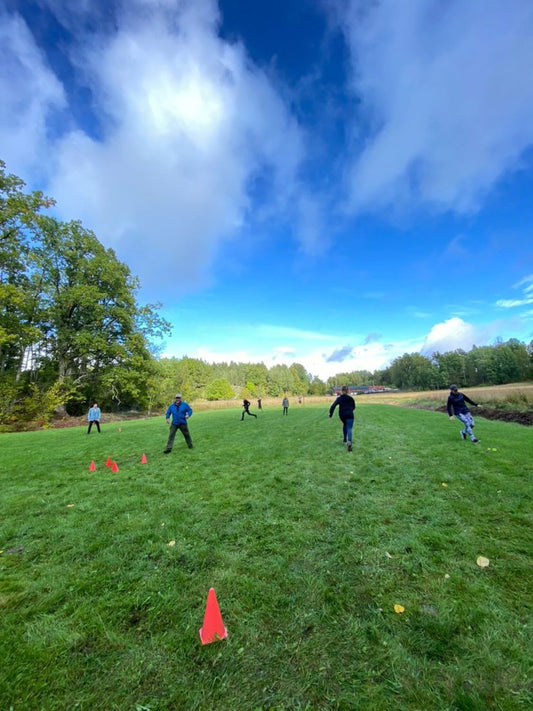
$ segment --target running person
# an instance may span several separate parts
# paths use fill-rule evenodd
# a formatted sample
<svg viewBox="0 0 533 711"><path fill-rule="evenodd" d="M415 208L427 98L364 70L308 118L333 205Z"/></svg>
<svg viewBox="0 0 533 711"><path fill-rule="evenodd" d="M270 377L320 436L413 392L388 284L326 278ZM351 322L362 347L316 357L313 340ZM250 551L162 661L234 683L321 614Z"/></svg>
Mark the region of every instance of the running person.
<svg viewBox="0 0 533 711"><path fill-rule="evenodd" d="M339 406L339 416L343 424L343 441L347 446L347 451L352 453L352 433L354 421L355 400L349 395L347 386L342 386L341 393L330 407L329 413L329 417L332 417L336 407Z"/></svg>
<svg viewBox="0 0 533 711"><path fill-rule="evenodd" d="M456 385L450 385L450 393L447 402L447 410L450 420L453 420L454 414L463 423L464 427L459 434L464 441L468 435L473 443L480 442L473 433L474 423L474 419L465 402L467 402L478 408L478 404L462 393L459 392Z"/></svg>

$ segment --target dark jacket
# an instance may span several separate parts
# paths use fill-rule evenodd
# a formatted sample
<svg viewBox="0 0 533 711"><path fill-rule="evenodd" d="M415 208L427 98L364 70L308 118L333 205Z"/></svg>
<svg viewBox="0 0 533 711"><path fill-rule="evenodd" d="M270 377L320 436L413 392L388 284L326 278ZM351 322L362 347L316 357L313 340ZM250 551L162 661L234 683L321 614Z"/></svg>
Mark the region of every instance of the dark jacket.
<svg viewBox="0 0 533 711"><path fill-rule="evenodd" d="M187 420L186 414L188 417L192 417L193 412L190 406L186 402L182 401L177 406L176 403L172 403L169 407L165 417L168 419L172 414L172 424L175 425L185 424Z"/></svg>
<svg viewBox="0 0 533 711"><path fill-rule="evenodd" d="M467 402L477 407L477 403L473 401L467 396L459 392L455 393L450 393L447 402L447 410L450 417L454 414L464 414L470 412L466 405L466 401Z"/></svg>
<svg viewBox="0 0 533 711"><path fill-rule="evenodd" d="M355 402L353 398L346 394L341 394L333 403L330 408L329 413L329 417L332 417L335 409L338 404L339 408L339 416L342 421L349 419L354 419Z"/></svg>

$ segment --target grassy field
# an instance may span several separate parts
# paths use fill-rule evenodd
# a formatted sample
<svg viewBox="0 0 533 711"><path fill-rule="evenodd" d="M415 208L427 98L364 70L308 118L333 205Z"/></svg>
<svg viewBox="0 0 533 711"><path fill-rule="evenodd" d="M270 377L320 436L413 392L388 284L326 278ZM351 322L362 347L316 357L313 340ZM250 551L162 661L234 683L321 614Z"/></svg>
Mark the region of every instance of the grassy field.
<svg viewBox="0 0 533 711"><path fill-rule="evenodd" d="M458 424L439 413L358 402L353 455L342 448L340 421L328 419L326 406L292 406L286 418L277 406L241 423L239 408L197 412L190 422L195 449L188 451L179 432L173 454L163 455L167 432L163 418L102 425L102 434L85 435L85 427L0 435L0 474L2 494L0 608L0 709L8 711L59 710L123 711L315 709L509 710L531 708L532 493L533 441L530 428L477 418L475 431L482 444L460 441ZM209 587L215 587L228 639L202 647L199 636ZM114 474L104 464L110 456L120 469ZM488 568L476 564L479 555L489 559ZM98 470L88 471L92 459Z"/></svg>

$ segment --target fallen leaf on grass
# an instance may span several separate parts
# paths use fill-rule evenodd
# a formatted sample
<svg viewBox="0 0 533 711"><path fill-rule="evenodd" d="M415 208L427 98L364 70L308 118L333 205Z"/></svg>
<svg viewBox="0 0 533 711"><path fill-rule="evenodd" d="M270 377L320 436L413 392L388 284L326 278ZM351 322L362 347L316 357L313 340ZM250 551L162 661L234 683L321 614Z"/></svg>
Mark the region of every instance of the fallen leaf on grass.
<svg viewBox="0 0 533 711"><path fill-rule="evenodd" d="M442 482L442 487L446 487L444 488L448 487L448 484L444 482Z"/></svg>
<svg viewBox="0 0 533 711"><path fill-rule="evenodd" d="M176 541L174 540L170 540L172 541L169 541L167 545L171 547L175 546L176 545Z"/></svg>
<svg viewBox="0 0 533 711"><path fill-rule="evenodd" d="M476 562L479 567L488 567L490 563L489 559L483 556L479 556L476 561Z"/></svg>
<svg viewBox="0 0 533 711"><path fill-rule="evenodd" d="M385 551L385 556L390 559L392 559L392 555L390 553L386 552Z"/></svg>
<svg viewBox="0 0 533 711"><path fill-rule="evenodd" d="M449 579L450 577L450 576L447 572L444 576L445 579Z"/></svg>
<svg viewBox="0 0 533 711"><path fill-rule="evenodd" d="M74 504L67 504L66 506L69 508L71 508L75 506Z"/></svg>
<svg viewBox="0 0 533 711"><path fill-rule="evenodd" d="M395 613L400 614L402 614L405 610L405 609L402 605L396 604L395 603L394 608Z"/></svg>

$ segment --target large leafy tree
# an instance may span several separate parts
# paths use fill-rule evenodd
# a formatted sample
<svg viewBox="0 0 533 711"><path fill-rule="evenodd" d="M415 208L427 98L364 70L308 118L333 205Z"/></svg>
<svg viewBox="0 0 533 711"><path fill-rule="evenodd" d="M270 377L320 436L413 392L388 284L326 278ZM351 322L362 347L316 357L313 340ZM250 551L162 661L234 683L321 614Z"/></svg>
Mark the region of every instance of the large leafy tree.
<svg viewBox="0 0 533 711"><path fill-rule="evenodd" d="M126 265L118 260L113 250L104 248L93 233L77 222L63 223L49 217L42 217L39 222L41 230L40 239L34 250L33 282L39 285L41 296L41 317L43 337L39 345L39 361L52 363L60 383L68 380L72 385L99 392L101 383L107 382L116 403L120 403L122 390L128 391L130 400L140 395L139 385L150 360L148 338L153 335L160 336L169 329L169 324L159 317L155 306L139 307L135 297L140 284Z"/></svg>
<svg viewBox="0 0 533 711"><path fill-rule="evenodd" d="M405 354L393 361L390 368L392 380L395 385L403 389L411 389L416 390L433 389L438 387L439 375L437 366L427 358L417 353Z"/></svg>
<svg viewBox="0 0 533 711"><path fill-rule="evenodd" d="M28 194L24 192L24 182L16 176L7 173L4 161L0 161L0 375L20 376L26 349L39 338L41 332L38 315L39 295L34 288L29 275L29 266L32 257L31 246L39 231L39 216L42 210L51 206L54 201L37 191Z"/></svg>

